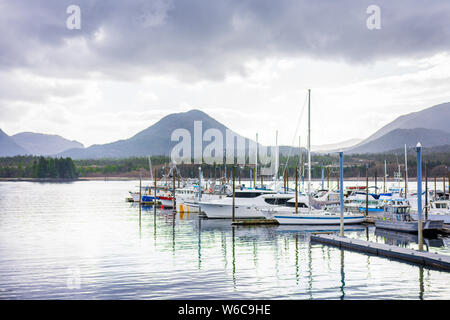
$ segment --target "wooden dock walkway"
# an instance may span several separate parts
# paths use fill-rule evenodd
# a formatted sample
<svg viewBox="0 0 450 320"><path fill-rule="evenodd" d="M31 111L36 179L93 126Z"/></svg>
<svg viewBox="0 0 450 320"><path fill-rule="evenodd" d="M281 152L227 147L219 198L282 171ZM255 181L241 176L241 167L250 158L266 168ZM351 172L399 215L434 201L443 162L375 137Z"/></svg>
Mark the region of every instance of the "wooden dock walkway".
<svg viewBox="0 0 450 320"><path fill-rule="evenodd" d="M337 235L317 234L311 234L311 241L346 249L363 252L379 256L426 266L446 271L450 271L450 256L440 254L414 250L385 244L356 239L353 239Z"/></svg>

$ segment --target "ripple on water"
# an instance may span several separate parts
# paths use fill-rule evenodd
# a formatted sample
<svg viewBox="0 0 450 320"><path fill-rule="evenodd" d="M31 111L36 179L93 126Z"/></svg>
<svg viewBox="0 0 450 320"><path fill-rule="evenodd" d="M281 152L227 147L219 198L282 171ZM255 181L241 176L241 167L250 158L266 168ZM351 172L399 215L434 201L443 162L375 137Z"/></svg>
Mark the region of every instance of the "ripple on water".
<svg viewBox="0 0 450 320"><path fill-rule="evenodd" d="M450 299L450 278L446 273L360 253L309 243L308 232L277 226L231 228L230 221L200 219L196 214L173 215L170 211L153 213L153 208L143 208L139 217L139 208L124 201L128 191L135 188L137 181L82 181L69 183L0 182L0 299L283 299ZM382 242L391 241L390 236L376 234L374 228L364 229L346 232L348 236ZM448 237L431 243L430 251L450 254ZM407 244L399 244L414 248L415 244L413 239Z"/></svg>

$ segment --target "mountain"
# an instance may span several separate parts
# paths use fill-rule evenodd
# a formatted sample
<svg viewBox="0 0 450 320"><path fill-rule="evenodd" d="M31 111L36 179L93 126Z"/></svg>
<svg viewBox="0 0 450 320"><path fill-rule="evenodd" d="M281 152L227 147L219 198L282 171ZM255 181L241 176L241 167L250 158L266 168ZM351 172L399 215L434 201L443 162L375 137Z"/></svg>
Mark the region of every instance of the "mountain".
<svg viewBox="0 0 450 320"><path fill-rule="evenodd" d="M390 123L386 125L357 145L358 146L377 139L383 136L394 129L409 129L420 128L440 130L450 132L450 127L449 123L450 115L450 102L447 102L419 111L400 116Z"/></svg>
<svg viewBox="0 0 450 320"><path fill-rule="evenodd" d="M360 139L351 139L349 140L343 141L338 143L321 145L312 145L311 147L311 152L324 153L337 152L341 150L345 150L352 147L357 145L358 144L364 140Z"/></svg>
<svg viewBox="0 0 450 320"><path fill-rule="evenodd" d="M171 150L179 141L171 141L171 135L174 130L179 129L185 129L190 133L191 137L192 155L194 151L193 147L194 139L194 121L202 121L202 131L204 134L207 129L218 129L223 135L224 139L228 128L200 110L192 110L187 112L171 114L163 118L153 125L131 137L131 138L101 145L94 145L84 149L78 148L67 150L57 155L77 159L119 158L135 156L162 155L170 156ZM203 148L210 143L211 142L203 142Z"/></svg>
<svg viewBox="0 0 450 320"><path fill-rule="evenodd" d="M54 155L69 149L76 148L84 148L83 144L76 141L71 141L64 138L58 135L52 135L37 133L27 132L23 132L11 136L15 143L27 150L29 154L38 155Z"/></svg>
<svg viewBox="0 0 450 320"><path fill-rule="evenodd" d="M450 133L442 130L419 128L413 129L395 129L380 137L346 151L347 154L364 153L379 153L403 148L405 144L409 147L414 147L419 142L425 147L440 146L450 144Z"/></svg>
<svg viewBox="0 0 450 320"><path fill-rule="evenodd" d="M30 153L25 149L19 145L9 136L0 129L0 157L14 156L17 155L25 155Z"/></svg>

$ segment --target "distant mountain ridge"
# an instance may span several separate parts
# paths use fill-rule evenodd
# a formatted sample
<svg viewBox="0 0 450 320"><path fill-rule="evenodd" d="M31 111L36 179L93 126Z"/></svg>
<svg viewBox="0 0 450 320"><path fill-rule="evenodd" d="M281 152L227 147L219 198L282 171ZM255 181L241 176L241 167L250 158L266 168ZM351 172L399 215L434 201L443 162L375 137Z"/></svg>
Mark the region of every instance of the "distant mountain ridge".
<svg viewBox="0 0 450 320"><path fill-rule="evenodd" d="M203 150L210 142L203 141L203 135L207 129L218 129L225 139L227 130L234 135L246 140L246 152L248 156L248 145L251 140L241 136L231 130L202 111L194 109L187 112L176 113L167 115L154 124L129 138L105 144L93 145L87 148L77 141L70 141L59 136L25 132L10 137L0 130L0 156L12 156L20 154L30 154L69 157L76 159L123 158L137 156L160 155L169 156L172 149L179 141L171 141L171 136L175 129L186 130L191 136L191 152L194 153L194 121L201 121ZM368 138L358 143L357 139L348 140L340 143L317 146L312 151L324 153L330 153L342 150L347 153L370 153L385 152L401 148L406 144L411 147L420 141L426 147L450 144L449 138L450 132L449 120L450 116L450 103L445 103L399 117L389 124L384 126ZM280 155L299 155L299 147L280 146ZM339 148L333 150L334 146Z"/></svg>
<svg viewBox="0 0 450 320"><path fill-rule="evenodd" d="M19 155L24 155L28 154L28 151L16 143L13 139L0 129L0 155L1 157L5 157Z"/></svg>
<svg viewBox="0 0 450 320"><path fill-rule="evenodd" d="M10 136L14 141L28 151L31 155L54 155L69 149L74 148L84 148L84 145L77 141L71 141L62 137L58 135L53 135L37 133L29 132L23 132Z"/></svg>
<svg viewBox="0 0 450 320"><path fill-rule="evenodd" d="M414 129L395 129L380 137L364 144L346 151L346 153L352 154L359 153L378 153L396 150L402 147L406 144L407 147L414 147L419 142L425 147L430 147L446 145L450 144L450 133L442 130L438 130L421 128L416 128Z"/></svg>
<svg viewBox="0 0 450 320"><path fill-rule="evenodd" d="M68 149L76 147L84 148L83 144L76 141L71 141L58 135L53 135L29 132L24 132L16 134L12 136L8 135L0 129L0 157L23 155L36 155L53 156Z"/></svg>
<svg viewBox="0 0 450 320"><path fill-rule="evenodd" d="M400 148L404 146L404 144L413 145L420 141L424 145L433 146L445 144L448 134L450 134L450 101L430 107L426 109L401 116L383 127L363 141L345 151L349 153L374 153L392 150ZM435 130L442 131L439 133Z"/></svg>
<svg viewBox="0 0 450 320"><path fill-rule="evenodd" d="M355 147L376 139L395 129L409 129L420 128L442 130L450 133L450 127L449 123L450 115L450 102L440 104L415 112L400 116L393 121L383 127L357 145Z"/></svg>

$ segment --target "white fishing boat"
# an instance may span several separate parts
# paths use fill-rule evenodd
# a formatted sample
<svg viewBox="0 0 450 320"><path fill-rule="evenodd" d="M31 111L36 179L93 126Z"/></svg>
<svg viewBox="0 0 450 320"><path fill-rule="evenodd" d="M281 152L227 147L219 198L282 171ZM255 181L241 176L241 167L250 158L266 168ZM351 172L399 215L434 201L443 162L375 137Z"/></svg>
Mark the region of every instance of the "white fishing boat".
<svg viewBox="0 0 450 320"><path fill-rule="evenodd" d="M427 208L428 212L427 216L429 220L443 220L445 224L450 224L450 200L431 200L430 203L429 207ZM418 217L417 213L411 213L411 217L417 221ZM422 215L425 216L425 214L423 211Z"/></svg>
<svg viewBox="0 0 450 320"><path fill-rule="evenodd" d="M379 198L375 198L374 194L368 194L367 196L365 192L357 191L352 191L349 195L344 201L344 207L345 211L349 211L354 213L358 213L365 212L366 208L366 196L368 200L367 202L368 210L369 214L375 214L383 212L384 201Z"/></svg>
<svg viewBox="0 0 450 320"><path fill-rule="evenodd" d="M385 208L383 216L379 219L375 221L375 226L378 228L386 229L404 232L418 232L418 222L413 217L410 213L410 205L408 200L402 199L396 199L388 202ZM424 232L437 231L442 229L444 221L442 220L425 220L422 214L423 223L422 221L422 228Z"/></svg>
<svg viewBox="0 0 450 320"><path fill-rule="evenodd" d="M142 185L140 193L139 191L129 191L130 197L128 201L133 202L140 202L143 204L155 204L154 187L150 186L143 186ZM161 190L157 189L157 193L156 202L157 204L159 202L158 195L159 195ZM137 188L139 189L139 185ZM141 197L141 199L138 198Z"/></svg>

